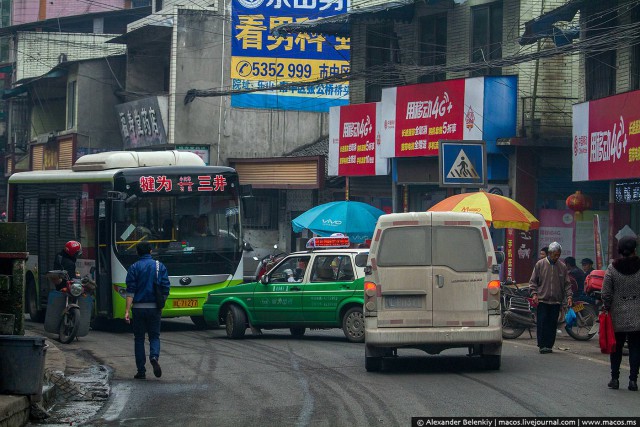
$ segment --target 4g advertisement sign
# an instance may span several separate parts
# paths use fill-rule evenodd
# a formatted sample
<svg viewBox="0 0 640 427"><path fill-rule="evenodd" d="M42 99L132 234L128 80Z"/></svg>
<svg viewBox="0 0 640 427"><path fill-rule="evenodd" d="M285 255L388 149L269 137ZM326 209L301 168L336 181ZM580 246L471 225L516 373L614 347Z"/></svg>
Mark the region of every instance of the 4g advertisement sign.
<svg viewBox="0 0 640 427"><path fill-rule="evenodd" d="M350 38L299 33L278 37L271 36L271 30L280 25L347 13L348 0L232 0L232 53L231 74L233 90L265 89L285 84L294 85L271 91L262 91L232 96L232 106L243 108L270 108L327 112L331 106L346 105L349 101L349 83L323 83L310 86L298 86L294 84L313 81L349 71Z"/></svg>
<svg viewBox="0 0 640 427"><path fill-rule="evenodd" d="M391 158L396 157L437 156L439 152L439 140L486 140L488 152L497 152L496 139L516 135L517 76L491 76L438 82L382 89L382 113L381 140L382 157Z"/></svg>
<svg viewBox="0 0 640 427"><path fill-rule="evenodd" d="M360 176L383 175L388 174L388 160L380 157L380 137L379 120L381 107L380 103L366 103L330 108L328 167L328 176Z"/></svg>
<svg viewBox="0 0 640 427"><path fill-rule="evenodd" d="M633 178L640 177L640 91L634 91L597 100L573 105L573 181L602 180Z"/></svg>

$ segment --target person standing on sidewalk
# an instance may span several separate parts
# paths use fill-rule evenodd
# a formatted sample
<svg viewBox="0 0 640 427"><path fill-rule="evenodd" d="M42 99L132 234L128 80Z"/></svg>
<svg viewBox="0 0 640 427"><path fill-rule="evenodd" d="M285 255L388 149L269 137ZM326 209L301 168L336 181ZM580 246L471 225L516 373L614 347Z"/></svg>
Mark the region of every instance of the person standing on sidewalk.
<svg viewBox="0 0 640 427"><path fill-rule="evenodd" d="M637 240L633 237L622 237L618 243L618 252L622 257L615 260L607 269L604 277L602 291L602 298L605 310L610 312L615 334L616 344L615 352L610 355L611 377L608 387L612 389L618 389L623 347L626 340L628 340L630 372L628 389L632 391L638 391L637 381L640 364L640 259L636 253Z"/></svg>
<svg viewBox="0 0 640 427"><path fill-rule="evenodd" d="M133 315L134 319L133 326L135 346L135 356L137 371L134 379L146 379L145 333L149 338L149 356L155 377L161 377L162 371L159 364L160 342L161 309L157 307L153 285L155 281L160 287L165 298L169 295L170 284L166 267L158 261L154 261L151 256L151 246L149 242L143 241L137 244L136 248L139 259L129 268L126 278L126 301L125 322L130 323L130 313L133 305Z"/></svg>
<svg viewBox="0 0 640 427"><path fill-rule="evenodd" d="M534 304L537 304L537 322L536 329L539 352L543 354L552 353L552 348L555 342L557 325L560 311L565 295L569 306L572 306L572 294L571 283L566 265L560 259L562 249L560 243L554 242L549 245L547 257L540 259L535 266L529 284Z"/></svg>

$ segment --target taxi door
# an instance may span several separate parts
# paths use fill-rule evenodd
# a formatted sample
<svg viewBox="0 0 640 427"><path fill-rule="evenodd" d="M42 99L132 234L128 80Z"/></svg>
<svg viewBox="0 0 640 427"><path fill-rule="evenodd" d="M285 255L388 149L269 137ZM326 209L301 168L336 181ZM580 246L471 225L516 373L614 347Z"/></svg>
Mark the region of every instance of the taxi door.
<svg viewBox="0 0 640 427"><path fill-rule="evenodd" d="M293 256L287 258L272 270L265 275L268 277L268 284L258 283L254 290L254 313L255 321L264 324L277 324L298 323L303 320L302 313L302 291L304 282L304 278L298 279L292 279L300 281L292 281L290 272L294 272L304 257L308 263L309 256Z"/></svg>
<svg viewBox="0 0 640 427"><path fill-rule="evenodd" d="M338 308L343 300L355 294L354 279L354 267L349 253L344 254L333 254L329 255L317 254L314 259L310 274L309 282L305 284L303 291L303 315L305 324L312 326L316 324L326 324L340 320L338 314Z"/></svg>

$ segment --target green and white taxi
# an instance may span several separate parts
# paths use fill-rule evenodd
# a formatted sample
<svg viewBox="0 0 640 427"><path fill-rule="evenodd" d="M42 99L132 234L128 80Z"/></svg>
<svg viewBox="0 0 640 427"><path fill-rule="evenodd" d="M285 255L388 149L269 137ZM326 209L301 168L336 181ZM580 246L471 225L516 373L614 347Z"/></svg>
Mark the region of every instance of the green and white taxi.
<svg viewBox="0 0 640 427"><path fill-rule="evenodd" d="M290 254L272 269L261 277L260 281L225 288L210 292L202 310L207 323L213 326L225 325L227 336L238 340L244 336L247 328L258 329L289 329L293 336L302 336L308 329L342 328L347 339L351 342L364 342L364 330L363 306L364 298L364 269L369 249L349 249L349 238L341 237L315 238L310 240L307 246L311 250Z"/></svg>

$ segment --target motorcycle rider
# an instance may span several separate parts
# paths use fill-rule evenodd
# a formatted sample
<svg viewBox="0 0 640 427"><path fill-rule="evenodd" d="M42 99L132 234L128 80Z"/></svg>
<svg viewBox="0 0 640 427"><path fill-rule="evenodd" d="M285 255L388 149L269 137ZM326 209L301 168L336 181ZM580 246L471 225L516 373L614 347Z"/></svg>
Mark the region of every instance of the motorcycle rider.
<svg viewBox="0 0 640 427"><path fill-rule="evenodd" d="M73 279L77 277L76 268L76 262L78 257L82 255L82 245L77 241L70 240L66 243L62 251L57 254L54 261L54 270L63 270L67 272L69 279ZM62 281L56 284L56 290L62 289L66 284Z"/></svg>

